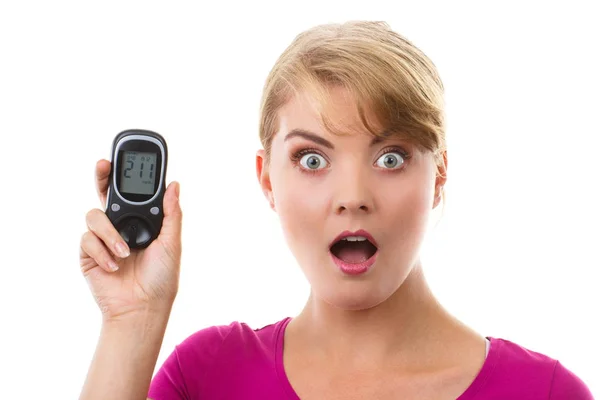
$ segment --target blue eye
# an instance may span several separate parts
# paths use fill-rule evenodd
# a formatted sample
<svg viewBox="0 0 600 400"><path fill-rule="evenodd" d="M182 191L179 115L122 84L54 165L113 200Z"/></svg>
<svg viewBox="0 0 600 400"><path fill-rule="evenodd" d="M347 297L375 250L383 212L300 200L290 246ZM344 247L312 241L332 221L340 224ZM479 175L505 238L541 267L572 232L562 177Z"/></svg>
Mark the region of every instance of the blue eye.
<svg viewBox="0 0 600 400"><path fill-rule="evenodd" d="M326 167L327 162L323 157L316 153L308 153L303 156L300 160L300 164L301 164L303 168L311 170L317 170Z"/></svg>
<svg viewBox="0 0 600 400"><path fill-rule="evenodd" d="M404 159L403 155L397 152L389 152L384 154L378 159L376 163L379 167L388 169L392 169L400 167L404 163Z"/></svg>

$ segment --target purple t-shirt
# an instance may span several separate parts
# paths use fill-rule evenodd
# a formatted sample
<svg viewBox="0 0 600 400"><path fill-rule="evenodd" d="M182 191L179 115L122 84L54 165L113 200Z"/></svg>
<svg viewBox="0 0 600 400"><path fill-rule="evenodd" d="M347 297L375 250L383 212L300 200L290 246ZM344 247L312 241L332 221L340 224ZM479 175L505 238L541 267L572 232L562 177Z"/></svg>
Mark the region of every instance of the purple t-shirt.
<svg viewBox="0 0 600 400"><path fill-rule="evenodd" d="M285 374L282 355L284 330L291 318L289 317L259 329L253 329L246 324L237 322L222 326L215 326L198 331L178 345L157 372L152 381L148 396L154 400L258 399L262 400L277 399L299 400ZM457 400L517 400L521 399L534 400L594 400L586 384L556 360L503 339L488 337L490 344L489 352L481 370L469 387Z"/></svg>

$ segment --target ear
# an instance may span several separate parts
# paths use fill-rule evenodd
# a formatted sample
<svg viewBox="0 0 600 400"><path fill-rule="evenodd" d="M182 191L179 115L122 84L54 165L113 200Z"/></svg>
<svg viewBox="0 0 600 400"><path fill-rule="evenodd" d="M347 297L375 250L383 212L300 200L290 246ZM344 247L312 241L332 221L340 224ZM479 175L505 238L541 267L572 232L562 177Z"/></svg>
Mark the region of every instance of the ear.
<svg viewBox="0 0 600 400"><path fill-rule="evenodd" d="M275 211L275 207L272 189L269 172L269 167L266 158L265 149L260 149L256 155L256 170L257 178L262 189L263 193L269 202L271 209Z"/></svg>
<svg viewBox="0 0 600 400"><path fill-rule="evenodd" d="M435 182L435 195L433 204L433 208L436 208L440 203L443 197L444 186L447 180L447 174L448 164L447 153L445 150L442 155L443 161L441 165L437 166L437 174Z"/></svg>

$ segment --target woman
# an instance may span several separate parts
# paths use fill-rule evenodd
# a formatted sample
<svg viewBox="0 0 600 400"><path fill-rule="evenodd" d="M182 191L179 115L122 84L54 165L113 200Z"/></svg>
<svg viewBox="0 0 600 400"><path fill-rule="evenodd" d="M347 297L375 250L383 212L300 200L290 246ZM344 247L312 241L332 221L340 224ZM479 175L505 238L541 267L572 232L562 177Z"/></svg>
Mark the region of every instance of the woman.
<svg viewBox="0 0 600 400"><path fill-rule="evenodd" d="M101 210L93 210L87 215L88 228L81 241L81 266L103 314L102 332L81 398L156 399L537 399L592 399L585 383L555 360L502 339L481 336L448 313L436 300L424 278L419 252L432 210L442 202L447 165L442 84L434 65L422 52L381 22L353 22L344 24L319 26L300 34L278 60L265 84L261 112L260 135L264 147L256 155L257 178L268 202L280 218L287 243L310 282L312 291L302 312L257 330L238 322L199 330L177 346L152 380L152 375L178 285L181 248L180 233L182 214L179 204L179 184L170 183L164 199L165 222L159 237L146 250L130 252ZM104 206L110 164L104 159L97 164L98 192Z"/></svg>

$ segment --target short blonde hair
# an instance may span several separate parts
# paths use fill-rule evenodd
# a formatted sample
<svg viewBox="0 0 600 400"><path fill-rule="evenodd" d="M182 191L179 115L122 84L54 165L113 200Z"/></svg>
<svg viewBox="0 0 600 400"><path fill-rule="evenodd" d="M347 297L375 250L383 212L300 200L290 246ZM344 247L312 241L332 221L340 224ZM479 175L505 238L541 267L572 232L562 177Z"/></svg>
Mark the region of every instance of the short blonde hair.
<svg viewBox="0 0 600 400"><path fill-rule="evenodd" d="M352 93L362 122L367 130L374 135L400 134L412 141L420 148L433 152L438 166L442 161L442 154L446 150L444 104L444 87L433 62L420 50L405 38L392 30L386 22L352 21L341 24L325 24L314 27L299 34L281 55L268 75L263 91L260 112L259 136L269 162L272 138L279 129L278 110L296 94L308 91L324 109L327 105L328 87L340 85ZM325 113L321 113L323 124L331 133L336 133ZM367 121L368 111L375 117L376 121Z"/></svg>

